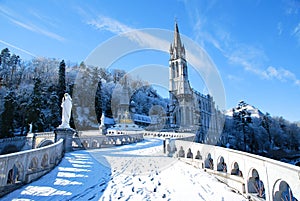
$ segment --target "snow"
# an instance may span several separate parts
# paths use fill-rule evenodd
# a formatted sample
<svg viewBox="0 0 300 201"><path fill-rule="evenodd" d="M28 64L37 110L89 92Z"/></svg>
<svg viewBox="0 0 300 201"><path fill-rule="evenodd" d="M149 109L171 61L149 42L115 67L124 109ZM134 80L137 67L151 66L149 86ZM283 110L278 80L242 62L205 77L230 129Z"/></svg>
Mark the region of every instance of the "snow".
<svg viewBox="0 0 300 201"><path fill-rule="evenodd" d="M240 109L234 108L236 111L237 112L242 111L240 110L246 109L249 113L250 111L251 117L255 118L259 118L263 116L263 114L260 110L255 107L251 105L248 104L244 106ZM225 114L227 116L228 116L232 117L233 115L233 109L230 109L226 111Z"/></svg>
<svg viewBox="0 0 300 201"><path fill-rule="evenodd" d="M98 149L92 150L85 150L67 153L60 164L48 174L36 181L24 186L2 198L2 200L26 201L37 200L139 200L182 200L229 201L240 201L247 200L243 196L232 192L225 184L218 182L216 178L200 169L194 167L176 159L163 156L162 149L162 139L147 139L140 143L111 148Z"/></svg>

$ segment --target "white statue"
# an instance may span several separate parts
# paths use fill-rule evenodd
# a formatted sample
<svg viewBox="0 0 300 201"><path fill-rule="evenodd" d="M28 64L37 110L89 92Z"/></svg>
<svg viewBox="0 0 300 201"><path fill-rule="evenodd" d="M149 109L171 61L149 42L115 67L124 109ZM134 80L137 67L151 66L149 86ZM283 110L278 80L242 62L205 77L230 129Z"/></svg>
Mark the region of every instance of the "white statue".
<svg viewBox="0 0 300 201"><path fill-rule="evenodd" d="M106 134L105 119L105 115L103 111L101 118L101 123L99 127L100 134L103 134L101 135Z"/></svg>
<svg viewBox="0 0 300 201"><path fill-rule="evenodd" d="M62 101L61 108L62 106L62 124L58 127L61 128L70 128L69 121L70 121L72 105L72 100L69 94L67 93L65 93L63 98Z"/></svg>
<svg viewBox="0 0 300 201"><path fill-rule="evenodd" d="M29 133L32 133L32 125L33 127L32 123L32 121L29 125Z"/></svg>
<svg viewBox="0 0 300 201"><path fill-rule="evenodd" d="M105 126L105 122L104 124L105 120L105 114L103 112L102 114L100 122L101 121L100 127L101 125L102 127Z"/></svg>

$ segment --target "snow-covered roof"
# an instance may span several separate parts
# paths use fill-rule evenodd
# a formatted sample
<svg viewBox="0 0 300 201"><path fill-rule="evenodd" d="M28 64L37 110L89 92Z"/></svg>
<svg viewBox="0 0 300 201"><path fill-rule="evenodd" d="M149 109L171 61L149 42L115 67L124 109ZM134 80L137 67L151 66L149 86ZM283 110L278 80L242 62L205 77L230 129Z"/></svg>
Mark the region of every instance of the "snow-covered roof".
<svg viewBox="0 0 300 201"><path fill-rule="evenodd" d="M133 116L133 120L136 122L149 123L150 125L151 121L151 117L149 116L138 114L134 114Z"/></svg>
<svg viewBox="0 0 300 201"><path fill-rule="evenodd" d="M116 124L110 128L106 129L109 131L117 130L124 131L138 131L145 130L141 128L137 125L135 124L131 124L121 123L120 124Z"/></svg>
<svg viewBox="0 0 300 201"><path fill-rule="evenodd" d="M110 124L111 125L115 124L115 122L113 118L105 117L104 122L106 124Z"/></svg>

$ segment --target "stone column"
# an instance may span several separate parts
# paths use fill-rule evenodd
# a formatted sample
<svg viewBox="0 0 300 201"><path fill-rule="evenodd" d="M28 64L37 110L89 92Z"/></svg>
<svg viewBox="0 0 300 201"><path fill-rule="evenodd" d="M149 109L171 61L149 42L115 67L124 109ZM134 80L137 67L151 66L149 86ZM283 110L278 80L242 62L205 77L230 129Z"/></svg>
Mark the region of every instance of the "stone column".
<svg viewBox="0 0 300 201"><path fill-rule="evenodd" d="M74 129L70 128L58 128L54 131L55 135L55 142L60 141L58 140L63 139L64 141L64 151L67 152L73 151L72 144L73 139L73 135L74 135L76 131Z"/></svg>
<svg viewBox="0 0 300 201"><path fill-rule="evenodd" d="M36 147L36 134L34 133L28 133L26 137L26 143L24 149L25 147L25 150L31 149L35 149Z"/></svg>

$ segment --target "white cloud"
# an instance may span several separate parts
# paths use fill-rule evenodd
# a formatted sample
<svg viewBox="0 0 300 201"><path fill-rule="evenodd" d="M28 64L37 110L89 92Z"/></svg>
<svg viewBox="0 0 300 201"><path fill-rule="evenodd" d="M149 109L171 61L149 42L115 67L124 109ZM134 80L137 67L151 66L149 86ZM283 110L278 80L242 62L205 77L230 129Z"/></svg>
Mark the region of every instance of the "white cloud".
<svg viewBox="0 0 300 201"><path fill-rule="evenodd" d="M2 40L0 40L0 44L1 43L5 45L13 48L27 54L31 56L36 57L36 55L30 52L18 47L6 42Z"/></svg>
<svg viewBox="0 0 300 201"><path fill-rule="evenodd" d="M109 31L116 34L119 34L131 31L133 31L133 29L123 24L118 21L108 17L102 16L98 16L98 18L97 19L93 19L88 21L87 24L92 26L99 30L104 30Z"/></svg>
<svg viewBox="0 0 300 201"><path fill-rule="evenodd" d="M298 23L298 24L294 29L292 33L292 35L294 35L297 39L300 44L300 23Z"/></svg>
<svg viewBox="0 0 300 201"><path fill-rule="evenodd" d="M255 74L261 77L265 77L265 73L259 68L263 68L262 63L264 63L267 58L264 52L261 48L243 44L237 44L237 42L234 46L233 50L227 48L224 54L224 55L228 60L231 63L235 65L243 67L244 70Z"/></svg>
<svg viewBox="0 0 300 201"><path fill-rule="evenodd" d="M170 43L170 41L162 39L159 37L157 37L152 34L147 33L147 31L139 30L135 29L116 20L105 16L99 16L95 19L87 20L87 24L90 25L98 30L103 31L103 30L111 32L115 34L122 34L126 37L132 41L136 42L140 46L150 48L154 48L163 51L168 50Z"/></svg>
<svg viewBox="0 0 300 201"><path fill-rule="evenodd" d="M49 37L62 42L63 41L65 41L65 38L57 34L42 28L35 25L29 22L25 22L24 20L19 20L16 18L21 18L21 19L23 18L19 16L10 10L2 6L0 6L0 10L5 17L7 18L14 24L30 31L41 34L45 36Z"/></svg>
<svg viewBox="0 0 300 201"><path fill-rule="evenodd" d="M239 82L244 80L240 77L230 74L228 76L227 74L227 79L232 81Z"/></svg>
<svg viewBox="0 0 300 201"><path fill-rule="evenodd" d="M300 9L300 2L297 0L287 0L286 3L286 5L285 10L286 14L291 15L297 15Z"/></svg>
<svg viewBox="0 0 300 201"><path fill-rule="evenodd" d="M283 31L282 22L278 22L277 26L278 34L279 35L281 35Z"/></svg>
<svg viewBox="0 0 300 201"><path fill-rule="evenodd" d="M266 78L271 79L276 79L283 82L290 81L294 83L295 85L300 86L300 80L298 79L297 78L295 74L288 70L283 68L276 68L272 66L270 66L262 73L264 73Z"/></svg>
<svg viewBox="0 0 300 201"><path fill-rule="evenodd" d="M265 65L268 58L264 52L263 48L247 44L242 44L236 41L231 38L231 34L220 24L211 21L208 25L206 15L201 15L200 8L191 8L189 14L193 25L194 23L194 30L196 33L195 39L196 38L198 42L204 46L204 44L210 44L212 45L223 54L224 57L227 58L230 63L242 67L246 71L256 75L263 79L268 79L266 80L275 79L281 82L291 82L296 85L300 87L300 81L295 74L288 70L284 68L276 68L271 66L265 69ZM297 38L300 44L300 22L294 29L292 34ZM283 31L283 27L281 22L278 22L277 26L278 34L281 35ZM296 1L290 2L294 5L297 4L297 8L292 11L296 13L300 7L300 4L295 2ZM226 77L230 80L237 80L235 76L229 75ZM185 6L190 9L190 5L186 0ZM208 30L213 27L212 31L208 32L202 30ZM212 9L214 3L212 3L208 9ZM201 12L204 13L208 11L206 10Z"/></svg>
<svg viewBox="0 0 300 201"><path fill-rule="evenodd" d="M262 69L262 66L264 62L263 60L266 59L266 58L264 54L261 50L251 47L253 48L240 49L235 52L227 57L228 58L230 62L234 63L234 64L242 66L244 70L252 73L257 75L263 79L272 80L270 79L275 79L281 82L291 82L296 85L300 87L300 81L293 72L290 71L284 68L276 68L272 66L270 66L266 69ZM249 50L247 51L244 50Z"/></svg>

